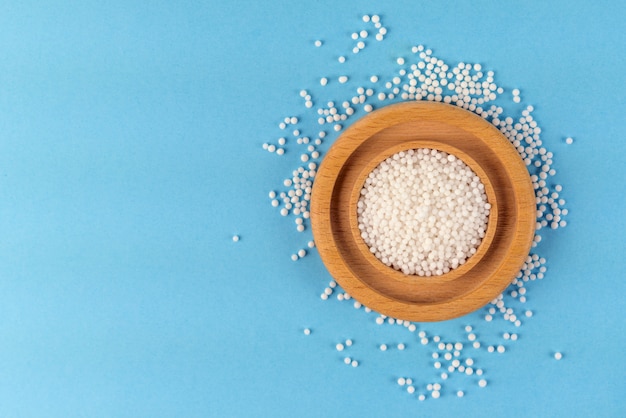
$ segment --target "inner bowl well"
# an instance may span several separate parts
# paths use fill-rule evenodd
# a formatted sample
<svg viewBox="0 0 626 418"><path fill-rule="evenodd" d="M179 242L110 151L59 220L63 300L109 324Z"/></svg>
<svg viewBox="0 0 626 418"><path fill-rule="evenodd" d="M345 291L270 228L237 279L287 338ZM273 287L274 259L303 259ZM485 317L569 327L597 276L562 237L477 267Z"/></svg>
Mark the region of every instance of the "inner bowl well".
<svg viewBox="0 0 626 418"><path fill-rule="evenodd" d="M500 294L519 270L529 252L535 229L535 200L529 174L517 151L497 129L477 115L454 106L432 102L408 102L385 107L367 115L348 128L332 146L319 168L313 187L311 205L311 220L315 242L323 261L331 274L348 293L363 304L383 314L397 318L416 321L434 321L454 318L479 308ZM476 252L465 264L441 276L423 277L405 274L385 265L374 256L360 236L356 207L361 189L368 174L384 159L400 151L416 148L433 148L455 155L471 168L483 182L491 209L486 234Z"/></svg>
<svg viewBox="0 0 626 418"><path fill-rule="evenodd" d="M385 132L382 141L380 135L375 138L380 147L385 147L384 151L369 159L369 154L367 149L361 151L368 153L364 158L369 160L357 178L352 189L349 206L355 209L350 211L350 225L354 241L371 265L380 272L396 280L412 283L424 281L428 284L434 281L443 282L457 279L473 268L482 258L489 248L495 234L497 222L497 201L494 189L487 175L477 163L462 151L446 143L423 140L399 140L394 132ZM464 264L449 272L439 276L422 277L415 275L407 275L384 264L373 255L360 235L360 231L358 227L358 216L356 212L356 206L360 197L360 192L369 173L383 161L390 156L399 152L419 148L426 148L439 150L454 155L465 163L477 174L484 186L488 201L492 206L485 235L480 244L475 254L469 257Z"/></svg>

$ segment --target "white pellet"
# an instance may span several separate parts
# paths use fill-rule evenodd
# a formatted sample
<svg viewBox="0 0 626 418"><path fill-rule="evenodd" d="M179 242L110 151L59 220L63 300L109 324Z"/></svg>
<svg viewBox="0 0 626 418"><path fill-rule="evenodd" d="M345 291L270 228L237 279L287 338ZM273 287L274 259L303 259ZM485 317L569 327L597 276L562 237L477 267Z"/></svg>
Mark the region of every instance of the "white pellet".
<svg viewBox="0 0 626 418"><path fill-rule="evenodd" d="M385 264L406 274L416 274L422 276L441 275L463 264L476 250L486 230L489 207L482 183L476 174L457 157L450 161L446 153L429 149L416 149L397 153L388 158L371 172L362 190L357 209L358 220L363 239L375 256ZM453 209L433 209L445 196L458 202ZM414 238L412 245L396 245L408 233ZM456 175L455 180L441 180L445 170L452 170ZM419 173L426 178L435 178L434 183L421 181ZM463 189L466 194L463 198L453 191ZM443 197L439 196L439 190L445 190ZM429 222L439 226L434 230ZM389 215L392 211L396 213L393 217ZM430 250L438 248L436 252Z"/></svg>

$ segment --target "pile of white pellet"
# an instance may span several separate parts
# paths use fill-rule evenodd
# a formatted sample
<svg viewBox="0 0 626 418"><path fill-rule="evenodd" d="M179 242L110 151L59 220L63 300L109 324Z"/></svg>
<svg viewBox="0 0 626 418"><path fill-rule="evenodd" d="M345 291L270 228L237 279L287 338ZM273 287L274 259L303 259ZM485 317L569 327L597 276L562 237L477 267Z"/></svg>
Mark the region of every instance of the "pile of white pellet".
<svg viewBox="0 0 626 418"><path fill-rule="evenodd" d="M422 149L402 151L389 157L377 166L366 179L357 206L359 228L363 239L375 256L385 264L408 275L430 276L445 274L463 264L477 249L485 235L490 208L483 184L478 176L462 161L453 155L433 149Z"/></svg>

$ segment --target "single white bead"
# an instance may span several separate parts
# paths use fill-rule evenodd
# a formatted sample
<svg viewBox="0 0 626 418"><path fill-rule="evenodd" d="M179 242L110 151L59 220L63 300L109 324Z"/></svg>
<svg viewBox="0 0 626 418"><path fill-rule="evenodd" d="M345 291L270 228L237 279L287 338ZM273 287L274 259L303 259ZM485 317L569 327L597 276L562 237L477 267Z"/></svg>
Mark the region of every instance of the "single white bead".
<svg viewBox="0 0 626 418"><path fill-rule="evenodd" d="M559 352L555 352L554 354L554 358L557 360L561 360L563 357L562 353Z"/></svg>
<svg viewBox="0 0 626 418"><path fill-rule="evenodd" d="M339 342L336 346L336 350L339 351L343 351L344 349L344 345L340 343Z"/></svg>
<svg viewBox="0 0 626 418"><path fill-rule="evenodd" d="M485 387L487 386L487 381L484 379L480 379L478 383L479 386L484 388Z"/></svg>
<svg viewBox="0 0 626 418"><path fill-rule="evenodd" d="M232 239L234 243L235 242L238 242L240 239L241 238L237 235L233 235Z"/></svg>
<svg viewBox="0 0 626 418"><path fill-rule="evenodd" d="M352 367L356 367L354 368L358 367L359 363L357 360L353 360L351 363Z"/></svg>
<svg viewBox="0 0 626 418"><path fill-rule="evenodd" d="M315 46L317 47L321 47L322 45L322 41L320 40L316 40L314 43Z"/></svg>
<svg viewBox="0 0 626 418"><path fill-rule="evenodd" d="M381 352L382 351L386 351L387 349L387 345L385 344L380 344L379 348Z"/></svg>
<svg viewBox="0 0 626 418"><path fill-rule="evenodd" d="M309 335L311 334L311 330L309 328L305 328L304 331L303 331L305 335Z"/></svg>
<svg viewBox="0 0 626 418"><path fill-rule="evenodd" d="M464 396L464 392L462 390L458 390L460 391L457 391L457 397L461 398L462 397Z"/></svg>

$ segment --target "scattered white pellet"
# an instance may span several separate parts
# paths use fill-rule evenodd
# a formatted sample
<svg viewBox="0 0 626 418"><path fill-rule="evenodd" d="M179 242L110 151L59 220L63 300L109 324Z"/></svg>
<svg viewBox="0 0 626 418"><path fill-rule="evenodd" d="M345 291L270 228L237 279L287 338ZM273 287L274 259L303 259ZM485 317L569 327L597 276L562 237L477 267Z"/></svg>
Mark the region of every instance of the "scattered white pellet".
<svg viewBox="0 0 626 418"><path fill-rule="evenodd" d="M341 63L345 63L346 59L346 57L344 56L339 56L338 58L338 62Z"/></svg>
<svg viewBox="0 0 626 418"><path fill-rule="evenodd" d="M317 47L321 47L322 45L322 41L320 40L316 40L314 43L315 46Z"/></svg>
<svg viewBox="0 0 626 418"><path fill-rule="evenodd" d="M462 390L458 390L460 391L457 391L457 397L461 398L462 397L464 396L464 392Z"/></svg>
<svg viewBox="0 0 626 418"><path fill-rule="evenodd" d="M396 61L398 65L404 65L405 63L405 62L404 58L400 57L396 59Z"/></svg>
<svg viewBox="0 0 626 418"><path fill-rule="evenodd" d="M433 390L431 394L432 398L435 398L436 399L440 397L440 392L437 390Z"/></svg>
<svg viewBox="0 0 626 418"><path fill-rule="evenodd" d="M561 360L563 357L562 353L560 352L555 352L554 354L554 358L557 360Z"/></svg>
<svg viewBox="0 0 626 418"><path fill-rule="evenodd" d="M349 357L345 357L344 359L344 363L348 365L351 364L352 359Z"/></svg>
<svg viewBox="0 0 626 418"><path fill-rule="evenodd" d="M498 345L497 350L498 353L504 353L506 350L504 346L502 345Z"/></svg>
<svg viewBox="0 0 626 418"><path fill-rule="evenodd" d="M368 34L369 33L365 30L361 30L359 34L361 38L367 38Z"/></svg>
<svg viewBox="0 0 626 418"><path fill-rule="evenodd" d="M418 396L418 400L420 401L424 401L426 398L427 397L423 394L421 394Z"/></svg>
<svg viewBox="0 0 626 418"><path fill-rule="evenodd" d="M238 242L240 239L239 235L233 235L232 239L234 243L235 242Z"/></svg>
<svg viewBox="0 0 626 418"><path fill-rule="evenodd" d="M346 76L339 76L338 79L338 81L342 84L346 83L348 81L348 77Z"/></svg>
<svg viewBox="0 0 626 418"><path fill-rule="evenodd" d="M382 351L386 351L388 347L387 346L386 344L380 344L379 348L381 352Z"/></svg>
<svg viewBox="0 0 626 418"><path fill-rule="evenodd" d="M336 346L336 350L339 351L343 351L344 349L344 345L340 343L339 342Z"/></svg>
<svg viewBox="0 0 626 418"><path fill-rule="evenodd" d="M573 143L573 139L572 137L568 137L565 139L565 143L569 145Z"/></svg>
<svg viewBox="0 0 626 418"><path fill-rule="evenodd" d="M357 360L352 360L351 364L353 368L354 366L355 368L358 367L359 363Z"/></svg>
<svg viewBox="0 0 626 418"><path fill-rule="evenodd" d="M298 256L301 258L305 257L307 253L306 254L306 250L302 249L301 248L298 252Z"/></svg>
<svg viewBox="0 0 626 418"><path fill-rule="evenodd" d="M484 379L480 379L478 383L479 386L484 388L485 387L487 386L487 381Z"/></svg>
<svg viewBox="0 0 626 418"><path fill-rule="evenodd" d="M326 77L322 77L320 80L320 85L325 86L327 85L328 81L328 80Z"/></svg>
<svg viewBox="0 0 626 418"><path fill-rule="evenodd" d="M352 346L353 342L351 339L347 339L345 342L345 346L349 347Z"/></svg>
<svg viewBox="0 0 626 418"><path fill-rule="evenodd" d="M413 394L415 391L415 387L413 386L409 386L407 387L407 391L409 394Z"/></svg>
<svg viewBox="0 0 626 418"><path fill-rule="evenodd" d="M311 334L311 330L309 328L305 328L304 331L303 331L305 335L309 335Z"/></svg>
<svg viewBox="0 0 626 418"><path fill-rule="evenodd" d="M405 344L401 343L400 342L397 346L398 350L404 350L405 348Z"/></svg>

